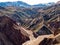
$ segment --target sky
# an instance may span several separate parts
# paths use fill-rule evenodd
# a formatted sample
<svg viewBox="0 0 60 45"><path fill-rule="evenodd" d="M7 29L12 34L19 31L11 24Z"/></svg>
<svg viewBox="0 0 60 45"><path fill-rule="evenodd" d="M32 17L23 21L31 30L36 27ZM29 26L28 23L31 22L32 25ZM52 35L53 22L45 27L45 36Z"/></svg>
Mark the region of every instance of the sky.
<svg viewBox="0 0 60 45"><path fill-rule="evenodd" d="M31 5L42 3L44 3L55 2L55 3L60 0L0 0L0 2L4 2L8 1L12 2L10 1L22 1L27 3Z"/></svg>

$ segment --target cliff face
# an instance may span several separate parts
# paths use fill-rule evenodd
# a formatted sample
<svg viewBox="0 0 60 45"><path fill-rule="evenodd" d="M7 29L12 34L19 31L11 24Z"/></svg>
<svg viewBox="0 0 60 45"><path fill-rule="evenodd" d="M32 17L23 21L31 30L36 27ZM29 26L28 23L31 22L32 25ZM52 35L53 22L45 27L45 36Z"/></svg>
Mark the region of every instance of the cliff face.
<svg viewBox="0 0 60 45"><path fill-rule="evenodd" d="M4 34L4 36L2 38L4 38L4 36L7 37L7 40L10 41L10 43L12 43L13 45L22 45L22 43L24 43L25 41L29 40L29 38L23 35L20 30L14 29L13 25L14 26L14 24L17 25L16 22L9 18L10 17L2 16L0 17L0 33ZM5 43L3 39L0 40L3 40L3 43ZM9 45L7 44L7 45ZM8 42L7 42L8 43ZM11 45L11 44L10 45Z"/></svg>

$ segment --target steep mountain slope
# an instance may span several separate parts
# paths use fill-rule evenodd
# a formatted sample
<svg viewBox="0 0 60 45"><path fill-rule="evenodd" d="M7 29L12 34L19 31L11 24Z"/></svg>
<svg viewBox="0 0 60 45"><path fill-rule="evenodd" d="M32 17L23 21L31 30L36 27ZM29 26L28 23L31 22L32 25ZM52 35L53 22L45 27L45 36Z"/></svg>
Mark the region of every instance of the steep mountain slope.
<svg viewBox="0 0 60 45"><path fill-rule="evenodd" d="M31 20L29 19L32 19L31 16L26 13L19 8L19 9L15 7L8 7L6 8L5 6L3 10L1 7L0 12L0 16L1 16L5 15L10 17L14 20L21 23L23 26L25 22L26 24L26 21L28 24ZM29 22L27 22L27 21L28 21Z"/></svg>
<svg viewBox="0 0 60 45"><path fill-rule="evenodd" d="M55 16L60 14L60 4L57 4L50 6L42 10L37 11L41 13L42 13L42 14L44 18L44 20L48 20L54 17Z"/></svg>
<svg viewBox="0 0 60 45"><path fill-rule="evenodd" d="M15 29L15 26L18 26L16 22L8 17L6 16L0 16L0 44L4 44L5 45L5 44L8 45L9 44L9 45L22 45L22 43L24 43L26 41L29 40L29 37L28 37L22 34L22 33L20 29ZM5 41L8 41L8 42L5 42ZM1 41L1 40L3 40ZM2 35L2 36L1 35ZM2 37L2 38L1 38ZM9 43L10 43L10 44Z"/></svg>
<svg viewBox="0 0 60 45"><path fill-rule="evenodd" d="M44 5L42 6L43 8L39 7L39 6L41 6L41 5L39 5L36 7L33 6L33 7L29 7L29 5L25 5L25 3L22 4L23 3L17 2L17 4L15 2L7 2L8 4L7 5L5 3L2 3L2 5L0 6L0 36L3 37L4 40L3 41L1 41L3 43L4 41L9 41L7 42L7 45L8 43L11 43L11 45L22 45L22 43L26 42L27 40L29 40L28 42L30 42L30 44L35 45L35 43L34 42L36 42L38 44L40 43L40 45L48 45L49 44L49 45L51 44L53 45L57 43L55 41L57 40L58 43L60 43L60 39L59 38L60 38L60 34L59 34L60 33L60 3L59 2L55 4L55 3L53 5L52 4L45 7ZM29 8L26 8L26 7L21 7L21 6L19 6L21 4L21 5L28 6ZM50 36L48 35L53 34L54 36L52 37L52 39L50 38ZM31 35L33 37L30 37L31 38L31 40L29 40L29 37ZM49 37L49 38L45 39L46 37ZM43 36L45 35L46 37ZM10 5L10 3L12 4ZM8 6L9 4L10 6ZM16 27L17 25L18 27ZM5 40L6 38L7 40ZM39 42L37 42L38 40ZM42 38L42 41L41 38ZM12 18L10 19L10 18ZM26 30L24 31L24 30ZM26 32L27 31L27 33ZM2 34L2 33L4 33ZM27 34L27 33L29 33ZM31 34L31 33L33 33ZM14 3L14 4L13 3ZM5 5L4 5L5 4ZM5 5L6 5L6 6ZM35 5L36 6L36 5ZM18 25L19 25L19 26ZM28 30L28 31L27 30ZM2 36L1 36L2 35ZM33 36L32 35L33 35ZM47 36L46 35L47 35ZM56 36L57 35L57 36ZM56 36L56 37L55 36ZM59 36L59 37L58 37ZM44 40L43 39L44 39ZM56 39L56 40L55 40ZM40 40L41 40L41 41ZM32 42L33 41L33 42Z"/></svg>

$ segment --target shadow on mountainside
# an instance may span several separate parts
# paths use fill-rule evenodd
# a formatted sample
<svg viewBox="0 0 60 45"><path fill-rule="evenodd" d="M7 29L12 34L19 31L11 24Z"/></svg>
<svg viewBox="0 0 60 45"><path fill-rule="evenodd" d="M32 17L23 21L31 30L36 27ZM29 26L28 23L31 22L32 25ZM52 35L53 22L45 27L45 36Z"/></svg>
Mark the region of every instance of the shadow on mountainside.
<svg viewBox="0 0 60 45"><path fill-rule="evenodd" d="M14 27L14 24L17 25L16 22L9 18L10 17L4 16L0 16L0 45L22 45L22 43L23 43L28 40L29 40L29 38L23 35L20 30L14 29L13 25Z"/></svg>

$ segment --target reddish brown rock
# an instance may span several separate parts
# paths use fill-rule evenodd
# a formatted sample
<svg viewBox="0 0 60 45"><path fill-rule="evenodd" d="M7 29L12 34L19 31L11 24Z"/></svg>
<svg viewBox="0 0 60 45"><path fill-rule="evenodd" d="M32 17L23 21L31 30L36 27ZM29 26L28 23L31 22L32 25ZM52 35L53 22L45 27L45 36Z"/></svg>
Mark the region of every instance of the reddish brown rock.
<svg viewBox="0 0 60 45"><path fill-rule="evenodd" d="M60 28L59 30L60 26L60 21L56 22L50 22L50 26L51 30L55 33L53 34L56 35L60 33Z"/></svg>
<svg viewBox="0 0 60 45"><path fill-rule="evenodd" d="M15 21L14 21L8 17L4 16L1 16L0 19L0 32L6 35L6 36L10 42L11 42L15 45L22 45L22 43L23 43L28 40L29 40L29 38L23 35L20 30L14 29L13 25L15 25L13 24L17 25Z"/></svg>

